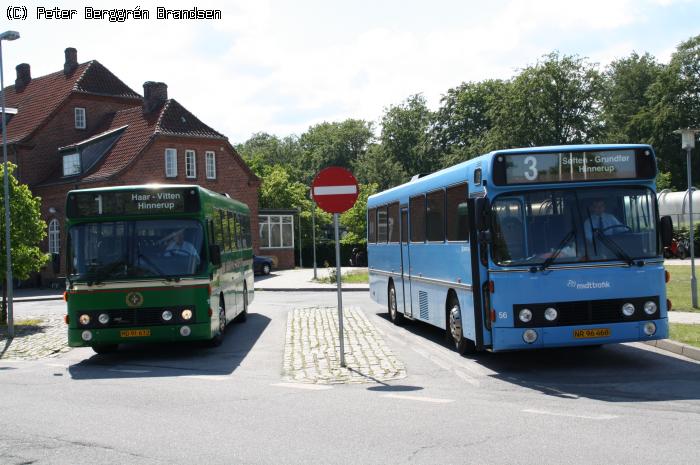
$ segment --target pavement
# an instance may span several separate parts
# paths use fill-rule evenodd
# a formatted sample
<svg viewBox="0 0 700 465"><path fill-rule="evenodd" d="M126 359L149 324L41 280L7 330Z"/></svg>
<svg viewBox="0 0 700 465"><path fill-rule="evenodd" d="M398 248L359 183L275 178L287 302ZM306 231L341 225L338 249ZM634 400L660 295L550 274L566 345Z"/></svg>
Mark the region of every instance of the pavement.
<svg viewBox="0 0 700 465"><path fill-rule="evenodd" d="M389 380L405 376L405 370L401 362L397 360L383 342L380 335L359 308L349 308L344 318L347 328L345 338L359 357L348 361L348 367L342 368L335 356L338 348L331 344L339 338L331 333L337 329L337 315L335 308L315 307L297 307L288 313L288 331L285 348L285 376L289 381L312 383L330 383L361 382L368 379ZM0 358L35 359L60 354L70 349L66 348L64 323L54 315L32 315L30 325L18 325L14 341L8 341L6 327L0 327ZM314 280L314 269L293 269L289 270L277 270L266 276L255 276L255 290L259 292L283 292L336 291L337 285ZM63 299L63 291L59 289L16 289L13 300L20 303ZM648 342L651 345L700 361L700 349L670 340ZM671 323L700 324L700 313L671 311L668 316ZM341 282L343 292L368 292L368 284L345 283ZM317 268L317 279L325 278L336 269ZM342 274L363 271L367 268L342 267ZM690 260L671 260L668 262L685 262Z"/></svg>

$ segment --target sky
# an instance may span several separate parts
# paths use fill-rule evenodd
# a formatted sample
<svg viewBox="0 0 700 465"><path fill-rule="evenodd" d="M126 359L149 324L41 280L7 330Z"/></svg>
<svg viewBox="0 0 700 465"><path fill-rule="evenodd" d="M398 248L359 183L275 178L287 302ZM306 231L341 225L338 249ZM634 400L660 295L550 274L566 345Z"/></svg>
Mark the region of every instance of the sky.
<svg viewBox="0 0 700 465"><path fill-rule="evenodd" d="M64 1L52 3L23 0L9 0L10 7L26 7L26 19L8 19L9 9L1 12L3 30L17 30L22 38L1 44L5 85L14 84L16 64L30 63L33 78L63 69L65 47L77 48L79 62L98 60L140 95L145 81L159 81L168 84L168 95L237 145L259 131L279 136L300 135L314 124L356 118L374 122L376 128L386 107L401 104L408 96L422 92L432 109L439 108L441 95L463 82L510 77L552 51L584 57L603 68L613 60L647 51L666 64L679 43L700 33L700 0L491 0L487 1L459 0L289 0L172 0L160 2ZM221 11L221 20L156 19L158 6L170 9L208 9ZM150 18L111 22L106 19L86 19L85 9L137 9L149 12ZM72 19L37 18L37 8L54 9L59 3L62 10L76 9Z"/></svg>

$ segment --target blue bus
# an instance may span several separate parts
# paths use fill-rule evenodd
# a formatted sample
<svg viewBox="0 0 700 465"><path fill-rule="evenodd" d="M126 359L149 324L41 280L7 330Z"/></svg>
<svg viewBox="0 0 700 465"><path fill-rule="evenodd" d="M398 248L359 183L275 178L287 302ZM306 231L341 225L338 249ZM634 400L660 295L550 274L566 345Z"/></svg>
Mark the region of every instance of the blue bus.
<svg viewBox="0 0 700 465"><path fill-rule="evenodd" d="M667 312L672 304L666 299L665 284L669 277L663 266L663 246L671 241L672 223L669 217L659 218L655 193L656 161L653 149L647 145L587 145L540 147L494 151L371 196L367 203L368 262L371 299L387 307L391 321L400 326L405 320L417 320L442 328L459 353L605 344L666 338L668 334Z"/></svg>

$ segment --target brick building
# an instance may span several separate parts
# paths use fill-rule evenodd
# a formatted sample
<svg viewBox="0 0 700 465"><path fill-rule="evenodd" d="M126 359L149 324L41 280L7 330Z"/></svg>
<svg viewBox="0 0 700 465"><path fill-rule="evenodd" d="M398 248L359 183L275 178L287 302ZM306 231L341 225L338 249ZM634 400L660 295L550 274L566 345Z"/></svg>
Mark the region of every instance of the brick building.
<svg viewBox="0 0 700 465"><path fill-rule="evenodd" d="M18 64L15 85L6 88L8 158L18 166L16 174L21 182L28 184L34 194L42 197L42 214L48 225L48 236L43 250L62 256L65 246L64 218L66 193L72 189L150 183L196 184L218 192L224 192L250 206L252 231L258 231L258 189L260 181L246 165L225 136L206 125L175 100L168 98L166 83L145 82L143 98L96 60L78 64L76 49L68 48L65 52L64 70L32 79L29 64ZM40 273L45 280L51 280L64 273L62 262L61 270L55 274L49 265ZM254 248L258 251L258 236L253 233Z"/></svg>

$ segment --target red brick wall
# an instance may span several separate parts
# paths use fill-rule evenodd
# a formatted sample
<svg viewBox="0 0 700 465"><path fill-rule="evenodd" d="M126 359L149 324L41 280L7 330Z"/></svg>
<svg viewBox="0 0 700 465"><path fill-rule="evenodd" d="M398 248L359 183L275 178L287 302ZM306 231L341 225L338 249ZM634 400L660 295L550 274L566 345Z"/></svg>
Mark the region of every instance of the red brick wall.
<svg viewBox="0 0 700 465"><path fill-rule="evenodd" d="M275 268L280 269L287 269L294 268L295 264L295 249L276 249L264 248L260 250L259 255L273 258L274 262L276 258Z"/></svg>
<svg viewBox="0 0 700 465"><path fill-rule="evenodd" d="M28 147L18 149L18 176L21 181L31 186L46 180L53 173L62 168L62 158L58 153L58 148L75 143L95 135L97 130L101 130L107 116L119 110L142 105L139 100L129 100L107 97L74 94L63 104L58 112L45 123L27 143ZM75 129L74 107L86 108L86 129Z"/></svg>

